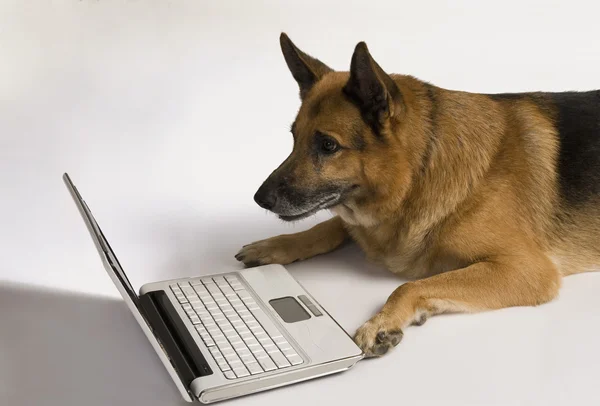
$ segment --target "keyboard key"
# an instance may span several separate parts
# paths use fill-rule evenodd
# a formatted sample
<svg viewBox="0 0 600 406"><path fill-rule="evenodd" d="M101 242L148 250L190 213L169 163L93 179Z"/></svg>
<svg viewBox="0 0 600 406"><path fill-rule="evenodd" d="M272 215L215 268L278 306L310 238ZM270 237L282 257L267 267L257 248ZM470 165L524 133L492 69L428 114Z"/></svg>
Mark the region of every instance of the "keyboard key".
<svg viewBox="0 0 600 406"><path fill-rule="evenodd" d="M244 306L242 301L236 296L229 299L230 304L235 307L236 305L239 306L239 305Z"/></svg>
<svg viewBox="0 0 600 406"><path fill-rule="evenodd" d="M229 363L233 367L236 363L237 362L241 364L241 360L240 359L235 352L228 352L222 354Z"/></svg>
<svg viewBox="0 0 600 406"><path fill-rule="evenodd" d="M232 321L231 323L236 330L239 330L246 326L244 322L240 320L241 321Z"/></svg>
<svg viewBox="0 0 600 406"><path fill-rule="evenodd" d="M235 359L228 360L229 364L233 370L234 369L239 368L243 366L243 364L239 358L235 358Z"/></svg>
<svg viewBox="0 0 600 406"><path fill-rule="evenodd" d="M219 358L215 358L219 367L221 370L222 371L226 371L231 370L231 369L225 358L221 357L217 357Z"/></svg>
<svg viewBox="0 0 600 406"><path fill-rule="evenodd" d="M247 367L249 363L255 363L256 361L256 359L251 355L240 355L240 357L243 363L246 364Z"/></svg>
<svg viewBox="0 0 600 406"><path fill-rule="evenodd" d="M201 296L205 295L204 296L208 294L208 290L201 284L199 284L194 286L193 287L193 288L198 295Z"/></svg>
<svg viewBox="0 0 600 406"><path fill-rule="evenodd" d="M291 356L288 357L289 362L293 365L299 365L299 364L303 363L303 361L302 359L298 354Z"/></svg>
<svg viewBox="0 0 600 406"><path fill-rule="evenodd" d="M246 365L247 368L252 375L258 374L264 372L260 365L259 366L258 362L253 362Z"/></svg>
<svg viewBox="0 0 600 406"><path fill-rule="evenodd" d="M185 303L188 301L187 300L185 296L181 290L177 285L171 285L171 289L173 293L177 299L180 303Z"/></svg>
<svg viewBox="0 0 600 406"><path fill-rule="evenodd" d="M181 288L181 289L185 296L189 299L189 297L195 297L196 295L196 294L194 290L191 286L185 286Z"/></svg>
<svg viewBox="0 0 600 406"><path fill-rule="evenodd" d="M235 373L234 372L230 370L231 371L226 371L224 372L224 376L228 379L235 379L236 377Z"/></svg>
<svg viewBox="0 0 600 406"><path fill-rule="evenodd" d="M239 328L238 333L242 336L246 335L244 336L254 337L254 335L248 327L245 324Z"/></svg>
<svg viewBox="0 0 600 406"><path fill-rule="evenodd" d="M252 297L242 297L242 302L247 306L252 305L256 303Z"/></svg>
<svg viewBox="0 0 600 406"><path fill-rule="evenodd" d="M245 289L243 285L239 282L231 282L230 285L234 291L238 292L241 291L245 291Z"/></svg>
<svg viewBox="0 0 600 406"><path fill-rule="evenodd" d="M250 293L244 289L245 290L239 291L237 292L238 296L243 300L246 299L252 299L252 297Z"/></svg>
<svg viewBox="0 0 600 406"><path fill-rule="evenodd" d="M271 337L275 343L279 345L282 344L288 344L287 340L282 336L280 335L276 336L273 336Z"/></svg>
<svg viewBox="0 0 600 406"><path fill-rule="evenodd" d="M282 352L287 351L294 351L289 343L284 343L286 344L279 344L278 346L279 348Z"/></svg>
<svg viewBox="0 0 600 406"><path fill-rule="evenodd" d="M243 367L238 368L233 370L236 376L236 377L240 378L245 377L250 375L250 374L246 368L242 366Z"/></svg>
<svg viewBox="0 0 600 406"><path fill-rule="evenodd" d="M207 329L212 327L216 327L216 324L210 315L200 315L200 318L203 323L203 324Z"/></svg>
<svg viewBox="0 0 600 406"><path fill-rule="evenodd" d="M260 325L256 326L257 325L250 327L250 329L255 335L260 334L265 332L265 331Z"/></svg>
<svg viewBox="0 0 600 406"><path fill-rule="evenodd" d="M230 342L232 345L238 343L242 343L243 341L240 336L236 334L235 336L229 337L228 337Z"/></svg>
<svg viewBox="0 0 600 406"><path fill-rule="evenodd" d="M259 306L257 306L259 305L255 303L253 304L248 304L247 306L249 310L253 312L253 311L257 311L261 310Z"/></svg>
<svg viewBox="0 0 600 406"><path fill-rule="evenodd" d="M266 348L267 346L270 347L278 348L269 337L261 337L263 338L259 338L258 340L262 346Z"/></svg>
<svg viewBox="0 0 600 406"><path fill-rule="evenodd" d="M248 348L247 347L243 342L236 342L231 344L234 349L239 352L240 351Z"/></svg>
<svg viewBox="0 0 600 406"><path fill-rule="evenodd" d="M219 323L227 321L226 316L221 313L215 313L217 314L213 315L215 322Z"/></svg>
<svg viewBox="0 0 600 406"><path fill-rule="evenodd" d="M214 316L220 313L220 312L219 308L215 305L207 305L206 307L210 314Z"/></svg>
<svg viewBox="0 0 600 406"><path fill-rule="evenodd" d="M261 348L257 351L252 354L258 359L266 358L270 359L270 357L264 349Z"/></svg>
<svg viewBox="0 0 600 406"><path fill-rule="evenodd" d="M190 316L190 319L193 324L198 325L196 324L201 324L200 318L194 314L195 315Z"/></svg>
<svg viewBox="0 0 600 406"><path fill-rule="evenodd" d="M298 355L291 347L288 349L281 349L282 353L289 359L291 355L292 356Z"/></svg>
<svg viewBox="0 0 600 406"><path fill-rule="evenodd" d="M248 349L254 354L256 355L256 354L265 352L263 348L263 347L258 344L254 344L256 345L248 345Z"/></svg>
<svg viewBox="0 0 600 406"><path fill-rule="evenodd" d="M266 352L270 354L277 353L281 353L281 351L274 345L265 345L264 348Z"/></svg>
<svg viewBox="0 0 600 406"><path fill-rule="evenodd" d="M246 325L252 330L254 329L252 328L260 327L260 324L256 321L251 321L246 323Z"/></svg>
<svg viewBox="0 0 600 406"><path fill-rule="evenodd" d="M220 294L220 290L217 285L213 284L206 284L205 286L206 288L210 293L213 297L217 294Z"/></svg>
<svg viewBox="0 0 600 406"><path fill-rule="evenodd" d="M215 342L220 341L223 346L229 345L225 338L222 334L216 334L218 335L213 335L209 337L215 341ZM224 341L226 342L223 342Z"/></svg>
<svg viewBox="0 0 600 406"><path fill-rule="evenodd" d="M201 285L201 281L198 279L194 280L193 280L189 282L191 286Z"/></svg>
<svg viewBox="0 0 600 406"><path fill-rule="evenodd" d="M246 344L249 346L260 346L259 341L252 337L246 341Z"/></svg>
<svg viewBox="0 0 600 406"><path fill-rule="evenodd" d="M260 331L262 332L255 333L256 338L259 340L263 338L269 338L265 331Z"/></svg>
<svg viewBox="0 0 600 406"><path fill-rule="evenodd" d="M283 368L291 366L291 364L281 352L280 352L269 354L277 366L279 368Z"/></svg>
<svg viewBox="0 0 600 406"><path fill-rule="evenodd" d="M257 358L259 364L260 364L264 371L271 371L277 369L277 367L271 359L270 357L265 357L267 358Z"/></svg>

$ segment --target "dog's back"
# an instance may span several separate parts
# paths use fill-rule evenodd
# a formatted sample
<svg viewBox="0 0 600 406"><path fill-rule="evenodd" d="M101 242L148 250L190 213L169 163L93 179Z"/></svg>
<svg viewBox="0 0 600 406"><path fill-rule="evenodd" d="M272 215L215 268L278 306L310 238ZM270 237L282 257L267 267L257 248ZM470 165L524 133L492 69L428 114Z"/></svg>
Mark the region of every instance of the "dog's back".
<svg viewBox="0 0 600 406"><path fill-rule="evenodd" d="M550 159L556 179L554 188L550 188L542 195L533 197L541 201L549 198L555 193L558 199L553 202L554 208L547 220L553 225L548 230L549 254L562 273L569 274L597 269L600 262L600 246L596 241L600 233L600 90L583 92L494 94L487 96L512 108L522 108L522 102L534 104L542 115L547 116L552 127L549 132L540 131L541 137L549 135L556 139L557 150L554 157L545 157L532 154L527 158L533 163L537 160Z"/></svg>

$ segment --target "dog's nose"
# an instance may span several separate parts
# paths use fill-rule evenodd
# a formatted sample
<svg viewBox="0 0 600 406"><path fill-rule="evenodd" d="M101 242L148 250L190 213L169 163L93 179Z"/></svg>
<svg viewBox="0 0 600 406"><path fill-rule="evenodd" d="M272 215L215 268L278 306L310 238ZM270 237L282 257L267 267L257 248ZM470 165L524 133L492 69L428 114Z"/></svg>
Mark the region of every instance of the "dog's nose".
<svg viewBox="0 0 600 406"><path fill-rule="evenodd" d="M255 202L261 207L267 210L271 210L274 208L277 201L277 197L274 192L262 187L255 193L254 198Z"/></svg>

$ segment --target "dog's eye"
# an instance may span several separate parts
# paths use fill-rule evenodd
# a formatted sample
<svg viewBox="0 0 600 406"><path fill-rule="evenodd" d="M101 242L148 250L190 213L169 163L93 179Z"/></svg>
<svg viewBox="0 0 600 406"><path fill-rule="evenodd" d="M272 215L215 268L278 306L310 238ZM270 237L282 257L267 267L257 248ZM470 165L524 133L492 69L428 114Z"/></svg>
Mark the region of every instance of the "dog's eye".
<svg viewBox="0 0 600 406"><path fill-rule="evenodd" d="M320 146L322 151L329 154L334 152L338 149L338 145L333 139L329 138L324 138L321 140L321 144Z"/></svg>

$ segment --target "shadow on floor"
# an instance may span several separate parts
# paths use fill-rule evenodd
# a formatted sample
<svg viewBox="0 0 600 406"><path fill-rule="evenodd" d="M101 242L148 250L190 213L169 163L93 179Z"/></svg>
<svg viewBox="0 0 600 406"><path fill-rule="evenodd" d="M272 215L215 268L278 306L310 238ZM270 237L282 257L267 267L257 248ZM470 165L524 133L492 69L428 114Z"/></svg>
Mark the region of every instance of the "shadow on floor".
<svg viewBox="0 0 600 406"><path fill-rule="evenodd" d="M2 282L0 286L0 404L13 406L28 405L89 405L93 406L120 405L132 405L163 406L169 404L185 404L160 361L122 300L51 291Z"/></svg>

